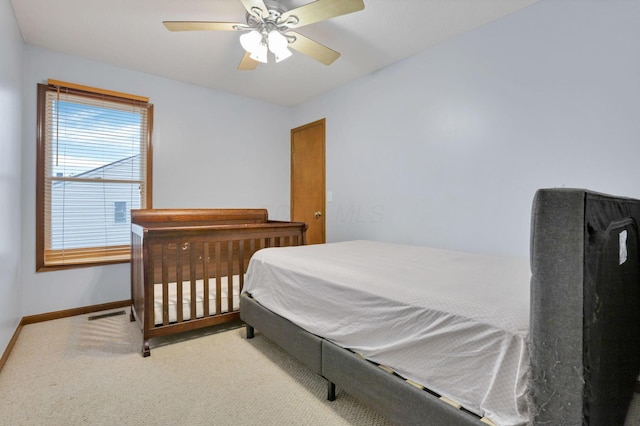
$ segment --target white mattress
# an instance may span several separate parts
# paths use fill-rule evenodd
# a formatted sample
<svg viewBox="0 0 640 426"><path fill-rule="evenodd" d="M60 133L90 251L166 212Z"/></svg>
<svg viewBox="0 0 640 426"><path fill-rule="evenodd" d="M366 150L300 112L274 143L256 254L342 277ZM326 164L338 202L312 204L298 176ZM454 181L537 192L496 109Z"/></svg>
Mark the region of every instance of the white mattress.
<svg viewBox="0 0 640 426"><path fill-rule="evenodd" d="M163 324L163 288L162 284L154 284L154 324L159 325ZM168 307L169 323L176 322L177 318L177 284L174 282L168 284ZM184 281L182 287L182 292L183 320L187 320L191 319L191 285L190 281ZM196 318L200 318L204 316L204 285L203 280L197 280L195 296L196 304ZM209 283L209 311L208 315L213 315L217 314L216 309L216 278L210 278ZM225 276L221 278L221 313L228 313L228 278ZM232 280L233 290L233 310L239 310L239 293L240 281L238 275L234 275Z"/></svg>
<svg viewBox="0 0 640 426"><path fill-rule="evenodd" d="M260 250L251 259L244 288L262 305L306 330L359 353L369 360L388 366L402 376L418 383L501 425L523 424L528 421L527 399L529 304L530 269L527 259L495 257L421 247L364 241L347 242Z"/></svg>

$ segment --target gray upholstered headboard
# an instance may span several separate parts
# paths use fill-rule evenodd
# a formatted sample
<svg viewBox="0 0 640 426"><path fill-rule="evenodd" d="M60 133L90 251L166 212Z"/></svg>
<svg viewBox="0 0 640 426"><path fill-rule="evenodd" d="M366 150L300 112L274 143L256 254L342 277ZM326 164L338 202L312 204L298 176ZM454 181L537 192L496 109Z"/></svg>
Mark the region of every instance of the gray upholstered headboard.
<svg viewBox="0 0 640 426"><path fill-rule="evenodd" d="M640 223L640 200L612 196L579 189L545 189L537 191L532 209L531 260L532 275L530 333L532 420L533 424L570 424L606 425L623 424L640 366L640 247L638 227Z"/></svg>

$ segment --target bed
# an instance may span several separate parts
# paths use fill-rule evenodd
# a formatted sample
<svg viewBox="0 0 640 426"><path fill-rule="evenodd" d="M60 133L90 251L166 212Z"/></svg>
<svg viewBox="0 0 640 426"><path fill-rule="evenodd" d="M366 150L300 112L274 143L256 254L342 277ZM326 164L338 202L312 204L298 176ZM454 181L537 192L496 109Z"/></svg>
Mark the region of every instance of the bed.
<svg viewBox="0 0 640 426"><path fill-rule="evenodd" d="M142 331L142 356L150 356L149 341L153 338L210 326L239 319L239 297L245 282L245 275L249 261L255 252L263 248L304 245L305 241L306 224L299 222L269 221L267 209L140 209L131 211L131 321L137 321Z"/></svg>
<svg viewBox="0 0 640 426"><path fill-rule="evenodd" d="M398 424L468 425L479 424L623 424L640 368L640 257L637 223L640 219L640 201L577 189L547 189L536 192L532 210L530 260L519 260L381 243L353 242L260 251L251 261L240 303L240 315L247 325L247 338L253 337L254 328L327 379L327 398L336 397L336 387L350 393ZM418 291L421 273L428 284L427 295ZM387 282L397 283L392 291L385 287ZM459 282L472 283L471 291ZM381 318L383 323L373 326L375 318Z"/></svg>

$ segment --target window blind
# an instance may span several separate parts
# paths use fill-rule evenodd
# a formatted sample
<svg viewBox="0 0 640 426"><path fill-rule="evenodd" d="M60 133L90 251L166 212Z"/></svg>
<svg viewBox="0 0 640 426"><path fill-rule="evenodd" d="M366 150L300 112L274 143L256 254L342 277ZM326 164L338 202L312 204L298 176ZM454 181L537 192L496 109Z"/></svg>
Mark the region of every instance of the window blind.
<svg viewBox="0 0 640 426"><path fill-rule="evenodd" d="M39 85L39 129L38 170L39 198L37 268L42 269L68 266L119 262L130 260L130 209L150 208L150 161L152 105L138 97L128 98L99 89L68 87L57 84Z"/></svg>

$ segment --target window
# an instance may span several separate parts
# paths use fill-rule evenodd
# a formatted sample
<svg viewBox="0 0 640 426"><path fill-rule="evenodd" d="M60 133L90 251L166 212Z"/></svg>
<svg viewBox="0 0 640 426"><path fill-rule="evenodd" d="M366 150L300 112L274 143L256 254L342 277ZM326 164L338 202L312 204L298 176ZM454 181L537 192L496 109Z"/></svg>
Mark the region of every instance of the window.
<svg viewBox="0 0 640 426"><path fill-rule="evenodd" d="M36 247L36 271L130 261L130 209L151 208L151 138L153 107L146 98L49 80L48 85L38 84L38 125Z"/></svg>

